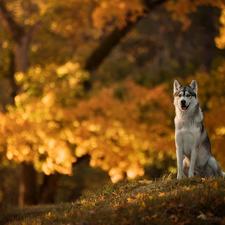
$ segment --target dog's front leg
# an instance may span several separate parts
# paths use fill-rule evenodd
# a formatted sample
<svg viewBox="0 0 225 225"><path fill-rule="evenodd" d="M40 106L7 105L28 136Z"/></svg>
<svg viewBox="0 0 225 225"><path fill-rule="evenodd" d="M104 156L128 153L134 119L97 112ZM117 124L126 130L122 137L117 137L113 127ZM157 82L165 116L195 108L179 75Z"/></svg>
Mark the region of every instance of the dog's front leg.
<svg viewBox="0 0 225 225"><path fill-rule="evenodd" d="M188 177L194 177L194 170L197 157L197 149L196 148L192 148L191 152L190 165L189 172L188 173Z"/></svg>
<svg viewBox="0 0 225 225"><path fill-rule="evenodd" d="M177 148L176 152L177 156L177 179L182 179L183 175L183 170L182 172L183 166L183 152L182 148Z"/></svg>

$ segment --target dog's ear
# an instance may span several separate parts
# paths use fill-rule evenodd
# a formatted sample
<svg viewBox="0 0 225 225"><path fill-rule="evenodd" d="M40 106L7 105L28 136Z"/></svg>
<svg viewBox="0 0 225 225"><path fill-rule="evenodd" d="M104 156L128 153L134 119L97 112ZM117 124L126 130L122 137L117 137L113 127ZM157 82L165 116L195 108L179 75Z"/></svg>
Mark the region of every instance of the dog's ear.
<svg viewBox="0 0 225 225"><path fill-rule="evenodd" d="M190 86L195 93L197 94L198 89L197 82L196 80L193 80L190 85Z"/></svg>
<svg viewBox="0 0 225 225"><path fill-rule="evenodd" d="M173 93L176 93L181 86L179 82L176 80L174 82L174 88Z"/></svg>

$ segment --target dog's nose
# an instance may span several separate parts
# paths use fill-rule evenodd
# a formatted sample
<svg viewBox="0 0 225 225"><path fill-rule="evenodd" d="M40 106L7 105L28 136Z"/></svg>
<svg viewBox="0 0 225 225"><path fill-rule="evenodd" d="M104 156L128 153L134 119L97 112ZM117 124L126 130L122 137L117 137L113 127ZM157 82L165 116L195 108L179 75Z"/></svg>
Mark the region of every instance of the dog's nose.
<svg viewBox="0 0 225 225"><path fill-rule="evenodd" d="M186 101L184 100L182 100L181 103L183 105L185 105Z"/></svg>

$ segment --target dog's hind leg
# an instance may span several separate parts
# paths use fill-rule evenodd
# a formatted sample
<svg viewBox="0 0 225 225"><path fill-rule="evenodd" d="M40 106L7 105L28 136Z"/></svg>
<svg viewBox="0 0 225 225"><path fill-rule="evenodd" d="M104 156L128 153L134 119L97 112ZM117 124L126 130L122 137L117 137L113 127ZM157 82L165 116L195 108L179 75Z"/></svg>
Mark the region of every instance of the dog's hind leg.
<svg viewBox="0 0 225 225"><path fill-rule="evenodd" d="M216 176L224 176L224 174L221 170L221 169L216 160L214 157L210 157L206 164L205 170L206 174L207 177Z"/></svg>
<svg viewBox="0 0 225 225"><path fill-rule="evenodd" d="M189 165L189 164L186 159L185 157L183 160L183 166L182 171L183 169L183 175L186 177L188 177Z"/></svg>

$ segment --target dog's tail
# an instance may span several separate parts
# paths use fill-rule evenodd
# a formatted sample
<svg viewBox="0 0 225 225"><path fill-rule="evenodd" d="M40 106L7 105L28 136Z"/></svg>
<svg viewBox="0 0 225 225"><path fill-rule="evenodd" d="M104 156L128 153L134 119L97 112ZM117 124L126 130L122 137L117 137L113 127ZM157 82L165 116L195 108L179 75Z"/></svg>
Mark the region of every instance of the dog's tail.
<svg viewBox="0 0 225 225"><path fill-rule="evenodd" d="M225 174L222 170L221 173L222 171L222 175L225 179Z"/></svg>

